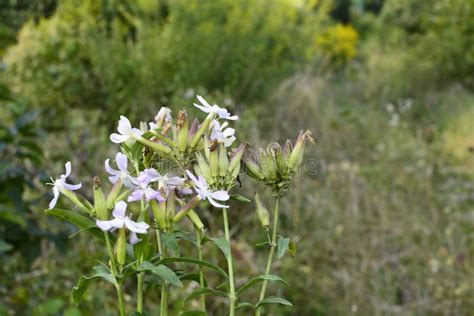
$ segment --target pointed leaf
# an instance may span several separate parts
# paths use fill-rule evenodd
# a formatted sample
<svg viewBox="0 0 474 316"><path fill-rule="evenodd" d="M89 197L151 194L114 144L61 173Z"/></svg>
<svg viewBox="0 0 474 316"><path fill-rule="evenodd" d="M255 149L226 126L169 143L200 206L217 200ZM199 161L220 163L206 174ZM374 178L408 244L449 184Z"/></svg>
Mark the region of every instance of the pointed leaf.
<svg viewBox="0 0 474 316"><path fill-rule="evenodd" d="M290 241L290 238L286 238L280 237L278 241L278 259L282 258L288 250L289 245Z"/></svg>
<svg viewBox="0 0 474 316"><path fill-rule="evenodd" d="M179 247L176 238L177 237L173 234L163 234L162 237L163 242L166 248L170 251L171 255L175 257L179 257Z"/></svg>
<svg viewBox="0 0 474 316"><path fill-rule="evenodd" d="M158 261L158 264L177 263L177 262L182 263L190 263L195 264L209 268L217 272L223 276L227 278L228 278L228 276L226 272L221 268L207 261L195 259L194 258L182 257L168 257Z"/></svg>
<svg viewBox="0 0 474 316"><path fill-rule="evenodd" d="M279 304L289 306L293 306L292 303L287 300L283 298L272 296L270 296L258 302L256 306L257 308L262 306L264 305L275 304Z"/></svg>
<svg viewBox="0 0 474 316"><path fill-rule="evenodd" d="M95 272L89 276L81 276L79 280L77 285L73 288L72 293L72 298L75 304L79 304L84 294L91 283L100 279L103 279L115 285L116 285L116 281L110 272L103 266L96 266L93 268Z"/></svg>
<svg viewBox="0 0 474 316"><path fill-rule="evenodd" d="M246 308L250 308L255 309L255 305L252 304L248 302L242 302L238 304L237 305L235 309L236 310Z"/></svg>
<svg viewBox="0 0 474 316"><path fill-rule="evenodd" d="M104 233L99 229L93 229L94 227L97 228L95 222L90 218L72 211L56 208L52 208L54 209L49 209L45 211L48 215L55 216L68 222L76 226L81 230L86 231L92 235L97 239L105 243Z"/></svg>
<svg viewBox="0 0 474 316"><path fill-rule="evenodd" d="M168 267L163 264L154 265L154 264L148 261L144 261L141 265L139 269L139 271L149 271L158 276L167 282L176 286L180 287L184 286L183 285L176 273Z"/></svg>
<svg viewBox="0 0 474 316"><path fill-rule="evenodd" d="M216 238L210 238L220 249L223 252L226 259L229 259L231 255L231 250L229 242L223 237L220 237Z"/></svg>
<svg viewBox="0 0 474 316"><path fill-rule="evenodd" d="M288 287L288 283L283 279L275 275L261 275L253 278L239 288L236 293L238 297L242 292L243 292L249 288L265 280L269 281L273 281L282 283Z"/></svg>
<svg viewBox="0 0 474 316"><path fill-rule="evenodd" d="M220 291L215 290L210 288L198 288L192 292L187 298L186 296L185 302L186 302L194 298L204 295L210 295L222 297L227 297L227 293Z"/></svg>
<svg viewBox="0 0 474 316"><path fill-rule="evenodd" d="M232 199L240 202L251 203L251 200L246 197L239 194L232 194L234 195L230 195L230 199Z"/></svg>

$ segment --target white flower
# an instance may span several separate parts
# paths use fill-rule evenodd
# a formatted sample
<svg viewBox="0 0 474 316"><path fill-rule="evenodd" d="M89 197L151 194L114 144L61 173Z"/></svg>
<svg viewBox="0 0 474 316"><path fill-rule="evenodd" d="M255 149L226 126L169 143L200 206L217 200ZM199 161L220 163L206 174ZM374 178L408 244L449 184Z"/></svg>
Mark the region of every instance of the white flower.
<svg viewBox="0 0 474 316"><path fill-rule="evenodd" d="M227 147L231 146L234 141L236 140L235 133L235 129L228 127L227 128L228 124L229 123L225 122L221 125L220 124L217 120L214 120L211 124L212 131L210 137L210 139L214 141L214 140L220 143L222 143Z"/></svg>
<svg viewBox="0 0 474 316"><path fill-rule="evenodd" d="M164 189L166 193L176 188L184 185L185 179L176 176L162 175L159 172L152 168L143 170L137 179L139 183L147 182L147 184L151 182L158 182L158 189Z"/></svg>
<svg viewBox="0 0 474 316"><path fill-rule="evenodd" d="M215 200L223 201L227 201L229 199L229 195L227 191L222 190L211 192L207 183L207 182L203 176L199 176L198 180L190 171L186 170L187 174L194 184L196 192L197 192L202 200L206 200L207 199L210 203L216 207L221 208L227 208L230 207L225 205L217 203Z"/></svg>
<svg viewBox="0 0 474 316"><path fill-rule="evenodd" d="M140 129L134 128L132 128L130 121L125 117L124 116L120 116L120 118L117 130L118 130L119 134L115 133L114 133L110 135L110 140L115 143L120 143L125 142L131 138L140 138L143 133Z"/></svg>
<svg viewBox="0 0 474 316"><path fill-rule="evenodd" d="M59 193L61 193L65 191L66 190L73 191L77 190L81 188L81 183L75 185L66 183L66 179L68 178L71 173L71 162L70 161L66 162L65 167L66 173L61 175L60 175L59 179L54 180L51 178L53 182L49 184L53 185L53 192L54 196L50 203L49 204L49 209L54 208L57 202L59 197Z"/></svg>
<svg viewBox="0 0 474 316"><path fill-rule="evenodd" d="M161 109L160 109L155 117L155 121L157 122L161 122L164 120L165 123L172 123L172 121L171 110L167 107L161 107Z"/></svg>
<svg viewBox="0 0 474 316"><path fill-rule="evenodd" d="M238 116L235 115L231 116L227 109L219 107L219 106L215 104L211 106L208 102L201 97L201 96L197 95L198 100L200 101L201 105L194 103L194 107L195 106L201 110L206 113L216 113L219 117L220 118L228 120L238 120Z"/></svg>
<svg viewBox="0 0 474 316"><path fill-rule="evenodd" d="M96 224L101 230L106 231L113 231L125 227L131 232L130 237L130 242L132 245L140 241L136 234L146 234L149 227L148 223L142 222L136 222L130 219L130 217L125 215L127 207L127 203L123 201L119 201L115 206L112 214L114 219L107 221L96 220Z"/></svg>
<svg viewBox="0 0 474 316"><path fill-rule="evenodd" d="M134 182L134 178L130 175L127 169L128 164L128 160L127 156L119 152L115 156L116 163L119 169L120 170L116 170L111 168L109 163L110 159L105 160L105 167L106 171L110 174L109 179L111 183L115 184L117 181L122 180L125 186L129 188L135 188L136 186Z"/></svg>

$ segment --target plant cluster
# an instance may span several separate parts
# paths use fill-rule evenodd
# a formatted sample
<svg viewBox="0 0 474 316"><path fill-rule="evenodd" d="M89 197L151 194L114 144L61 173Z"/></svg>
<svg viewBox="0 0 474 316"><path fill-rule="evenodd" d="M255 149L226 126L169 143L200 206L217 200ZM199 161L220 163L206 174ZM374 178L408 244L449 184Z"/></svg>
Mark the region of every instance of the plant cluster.
<svg viewBox="0 0 474 316"><path fill-rule="evenodd" d="M255 309L256 315L260 315L263 306L270 304L292 305L289 301L279 297L266 296L267 281L286 283L283 279L270 273L274 252L277 247L280 254L292 249L288 238L281 238L277 242L277 232L279 199L289 188L292 177L296 175L302 160L305 140L312 140L310 131L300 133L294 145L288 139L283 148L276 143L266 151L260 148L258 158L244 143L236 145L235 129L229 127L229 121L238 120L238 116L230 114L228 110L217 105L211 105L198 95L199 103L193 104L208 115L202 122L189 119L187 112L183 110L174 118L169 108L162 107L152 123L140 123L140 128L134 128L126 117L121 116L116 133L110 134L110 140L120 145L120 150L115 157L116 169L108 158L105 162L105 169L113 186L105 195L99 176L94 178L92 203L78 193L82 185L67 182L71 172L71 162L65 164L66 172L51 182L54 196L49 205L48 214L61 218L78 226L81 231L86 231L104 244L110 261L93 268L93 274L81 277L71 294L75 304L79 302L92 281L103 279L115 285L120 315L125 315L127 308L124 301L123 284L126 279L136 278L136 313L144 314L144 295L152 296L157 285L161 290L160 315L167 315L170 297L169 293L172 287L182 287L184 281L196 281L199 285L183 301L200 298L200 311L186 311L206 314L206 295L228 297L229 315L234 315L235 310L243 308ZM253 178L262 182L270 188L276 200L271 237L268 233L269 254L264 274L252 278L237 289L235 282L228 213L230 207L227 202L232 198L241 202L249 200L242 196L228 194L240 182L238 178L243 168ZM206 229L196 209L197 205L208 202L211 206L222 210L224 237L208 237ZM207 241L214 243L223 253L227 263L227 271L203 258L202 248ZM180 256L177 250L177 239L186 240L197 247L198 257ZM256 193L257 212L263 228L268 232L270 214ZM239 302L240 295L250 288L261 283L260 297L255 302ZM213 289L208 283L205 272L217 272L223 279L223 283ZM76 210L67 210L55 208L61 194L75 204ZM187 274L176 267L181 264L189 264L199 266L199 274ZM186 230L185 219L192 223L193 231Z"/></svg>

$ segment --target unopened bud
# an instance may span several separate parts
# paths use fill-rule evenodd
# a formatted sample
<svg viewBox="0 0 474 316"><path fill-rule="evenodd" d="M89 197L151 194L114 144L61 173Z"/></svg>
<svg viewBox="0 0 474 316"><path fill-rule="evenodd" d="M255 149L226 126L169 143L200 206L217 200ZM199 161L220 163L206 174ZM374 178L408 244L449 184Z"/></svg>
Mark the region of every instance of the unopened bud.
<svg viewBox="0 0 474 316"><path fill-rule="evenodd" d="M177 125L178 129L178 141L177 139L178 146L178 150L182 152L184 152L186 149L188 142L188 138L189 126L187 118L187 114L186 111L180 111L178 115Z"/></svg>
<svg viewBox="0 0 474 316"><path fill-rule="evenodd" d="M269 227L269 213L267 209L262 202L258 193L255 193L256 211L260 222L263 228L265 228L265 229Z"/></svg>
<svg viewBox="0 0 474 316"><path fill-rule="evenodd" d="M263 149L259 149L259 161L260 167L265 178L271 180L275 180L276 178L276 164L272 155L268 153Z"/></svg>
<svg viewBox="0 0 474 316"><path fill-rule="evenodd" d="M124 265L125 264L126 254L126 235L125 228L123 227L119 229L119 232L118 237L116 243L116 249L117 261L120 265Z"/></svg>
<svg viewBox="0 0 474 316"><path fill-rule="evenodd" d="M98 219L101 220L108 220L107 205L104 194L102 190L100 181L99 177L95 176L93 180L93 188L94 204L94 208Z"/></svg>
<svg viewBox="0 0 474 316"><path fill-rule="evenodd" d="M217 147L217 142L214 141L211 145L211 149L209 156L209 162L211 174L212 177L217 177L219 173L219 159Z"/></svg>
<svg viewBox="0 0 474 316"><path fill-rule="evenodd" d="M246 146L245 142L231 152L231 158L229 162L228 171L234 180L237 176L240 170L240 162L241 160L246 147Z"/></svg>
<svg viewBox="0 0 474 316"><path fill-rule="evenodd" d="M107 197L106 203L108 209L112 209L114 206L116 201L118 201L117 197L118 197L123 186L123 182L120 178L114 185L112 188L112 189Z"/></svg>
<svg viewBox="0 0 474 316"><path fill-rule="evenodd" d="M196 211L190 210L187 216L189 216L188 217L197 229L201 230L205 229L203 228L205 227L197 213L194 212Z"/></svg>
<svg viewBox="0 0 474 316"><path fill-rule="evenodd" d="M244 161L246 168L246 173L251 177L257 180L263 180L264 178L263 174L257 162L257 158L255 158L253 153L249 150L244 153L244 154L242 158Z"/></svg>
<svg viewBox="0 0 474 316"><path fill-rule="evenodd" d="M208 128L210 124L213 120L215 116L215 113L209 113L208 115L197 131L192 140L190 144L191 149L192 148L195 148L197 145L199 141L204 134Z"/></svg>
<svg viewBox="0 0 474 316"><path fill-rule="evenodd" d="M154 199L150 201L150 205L155 219L156 224L161 228L167 227L166 226L166 202L159 202Z"/></svg>

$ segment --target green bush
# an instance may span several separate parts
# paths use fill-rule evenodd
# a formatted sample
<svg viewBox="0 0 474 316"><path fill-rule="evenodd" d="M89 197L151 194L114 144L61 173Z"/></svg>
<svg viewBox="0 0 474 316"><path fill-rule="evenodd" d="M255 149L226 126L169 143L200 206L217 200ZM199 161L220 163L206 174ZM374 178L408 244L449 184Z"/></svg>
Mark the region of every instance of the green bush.
<svg viewBox="0 0 474 316"><path fill-rule="evenodd" d="M147 2L119 1L111 7L92 1L65 1L51 18L43 19L37 24L30 22L25 25L19 34L18 43L10 49L5 58L11 82L16 91L30 98L33 103L53 114L75 107L104 108L115 117L117 113L139 108L149 112L178 93L182 94L189 89L204 89L210 92L221 92L241 101L261 99L284 78L318 58L319 50L314 41L315 36L322 33L328 21L326 3L297 5L290 1L253 1L249 0L231 1L188 1L180 0L151 4Z"/></svg>

